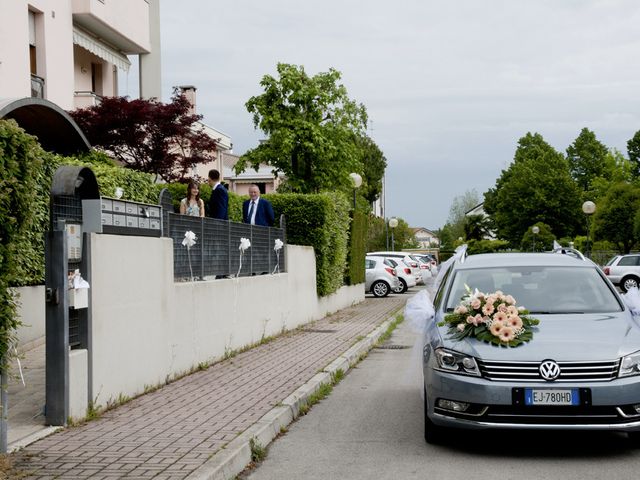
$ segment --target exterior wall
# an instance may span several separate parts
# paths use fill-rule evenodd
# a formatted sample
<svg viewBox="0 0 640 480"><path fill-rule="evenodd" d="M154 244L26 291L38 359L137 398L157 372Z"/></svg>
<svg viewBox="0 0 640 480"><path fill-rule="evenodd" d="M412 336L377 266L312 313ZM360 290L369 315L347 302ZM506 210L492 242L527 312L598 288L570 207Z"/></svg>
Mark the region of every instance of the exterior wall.
<svg viewBox="0 0 640 480"><path fill-rule="evenodd" d="M32 286L30 287L21 287L16 289L18 302L18 316L24 325L17 330L18 343L18 350L24 351L44 343L45 329L45 286Z"/></svg>
<svg viewBox="0 0 640 480"><path fill-rule="evenodd" d="M141 393L146 385L153 386L186 372L201 363L223 358L226 352L257 342L262 338L288 330L360 301L364 298L363 286L349 287L327 299L318 300L315 281L315 257L312 247L287 246L287 273L280 274L196 282L173 283L172 241L167 239L91 234L92 277L90 293L92 341L89 363L92 367L89 396L102 405L121 394L131 396Z"/></svg>

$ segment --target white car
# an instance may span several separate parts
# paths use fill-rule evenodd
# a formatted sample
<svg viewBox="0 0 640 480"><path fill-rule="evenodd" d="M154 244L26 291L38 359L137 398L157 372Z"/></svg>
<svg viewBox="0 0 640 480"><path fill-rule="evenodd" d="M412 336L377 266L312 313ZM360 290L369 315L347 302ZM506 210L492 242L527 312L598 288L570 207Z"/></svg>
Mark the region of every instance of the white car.
<svg viewBox="0 0 640 480"><path fill-rule="evenodd" d="M398 288L400 284L395 268L391 262L382 257L369 257L367 256L365 260L365 291L371 293L376 297L386 297L392 291Z"/></svg>
<svg viewBox="0 0 640 480"><path fill-rule="evenodd" d="M409 255L404 252L384 251L380 251L378 252L370 252L365 255L368 257L377 256L381 257L392 258L399 263L403 263L410 268L415 279L417 284L421 284L424 283L418 262L410 257Z"/></svg>
<svg viewBox="0 0 640 480"><path fill-rule="evenodd" d="M398 262L399 259L396 258L384 257L395 265L395 268L398 278L400 284L399 287L393 290L395 294L396 293L401 294L406 292L408 288L416 286L416 280L414 276L410 267L408 267L401 262Z"/></svg>

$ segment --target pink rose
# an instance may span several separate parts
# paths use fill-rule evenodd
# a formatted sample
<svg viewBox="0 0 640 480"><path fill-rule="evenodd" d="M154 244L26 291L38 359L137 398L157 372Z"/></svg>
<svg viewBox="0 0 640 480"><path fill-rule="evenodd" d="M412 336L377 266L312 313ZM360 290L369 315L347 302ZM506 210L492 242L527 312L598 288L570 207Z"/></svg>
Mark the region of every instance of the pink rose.
<svg viewBox="0 0 640 480"><path fill-rule="evenodd" d="M471 306L472 309L476 310L480 308L481 306L481 300L477 298L474 298L471 302L470 306Z"/></svg>
<svg viewBox="0 0 640 480"><path fill-rule="evenodd" d="M509 305L514 305L516 302L513 296L509 295L508 294L505 298L506 303L511 304Z"/></svg>
<svg viewBox="0 0 640 480"><path fill-rule="evenodd" d="M470 316L467 317L466 322L469 324L474 323L474 321L475 317L470 315Z"/></svg>
<svg viewBox="0 0 640 480"><path fill-rule="evenodd" d="M507 305L505 303L501 303L497 308L499 312L507 312Z"/></svg>
<svg viewBox="0 0 640 480"><path fill-rule="evenodd" d="M469 312L468 311L467 308L463 305L459 305L454 311L454 313L462 315L463 315Z"/></svg>
<svg viewBox="0 0 640 480"><path fill-rule="evenodd" d="M464 331L466 326L465 325L464 323L459 323L457 326L458 331L462 332Z"/></svg>

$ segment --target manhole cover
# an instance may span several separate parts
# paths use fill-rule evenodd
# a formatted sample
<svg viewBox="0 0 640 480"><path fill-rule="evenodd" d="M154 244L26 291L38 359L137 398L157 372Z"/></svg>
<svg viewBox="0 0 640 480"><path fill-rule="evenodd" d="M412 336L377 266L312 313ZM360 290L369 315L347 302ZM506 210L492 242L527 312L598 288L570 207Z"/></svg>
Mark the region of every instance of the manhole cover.
<svg viewBox="0 0 640 480"><path fill-rule="evenodd" d="M400 345L391 344L387 345L380 345L373 348L382 349L389 349L393 350L400 349L407 349L411 348L411 346L405 345Z"/></svg>

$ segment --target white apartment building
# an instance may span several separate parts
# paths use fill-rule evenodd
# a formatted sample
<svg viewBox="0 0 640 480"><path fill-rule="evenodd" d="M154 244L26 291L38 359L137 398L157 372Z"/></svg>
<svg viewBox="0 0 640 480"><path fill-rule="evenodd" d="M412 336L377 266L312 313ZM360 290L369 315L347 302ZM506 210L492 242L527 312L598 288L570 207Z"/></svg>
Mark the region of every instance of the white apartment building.
<svg viewBox="0 0 640 480"><path fill-rule="evenodd" d="M140 83L140 97L146 98L161 97L160 35L159 0L0 0L0 99L14 99L33 97L48 100L66 111L99 103L101 96L114 96L118 94L117 69L128 71L130 64L129 55L139 55Z"/></svg>

